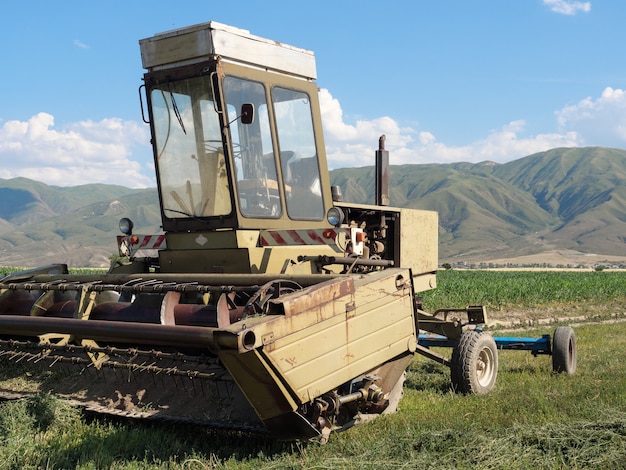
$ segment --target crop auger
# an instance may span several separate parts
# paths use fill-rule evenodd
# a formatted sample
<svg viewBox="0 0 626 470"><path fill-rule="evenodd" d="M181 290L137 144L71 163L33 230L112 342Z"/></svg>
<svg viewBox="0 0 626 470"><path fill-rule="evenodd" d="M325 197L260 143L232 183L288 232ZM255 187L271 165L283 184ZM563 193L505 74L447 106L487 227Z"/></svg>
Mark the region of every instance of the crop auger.
<svg viewBox="0 0 626 470"><path fill-rule="evenodd" d="M417 353L451 367L451 387L462 393L488 393L496 382L499 348L527 349L534 354L552 354L554 370L572 373L576 366L575 335L569 327L558 327L553 338L494 338L482 329L486 322L485 308L442 309L430 314L423 311L419 293L436 287L438 220L437 212L389 207L388 154L383 136L375 153L376 205L343 203L339 188L330 186L322 130L313 52L253 36L247 31L212 22L163 33L139 42L145 73L140 95L143 118L150 124L163 231L162 235L135 235L130 218L120 220L119 257L106 275L70 275L66 265L49 265L0 278L0 357L38 370L24 374L24 367L6 368L0 384L0 396L10 398L46 390L93 410L137 417L188 421L229 428L267 431L280 438L326 440L331 432L397 409L407 367ZM430 348L452 347L451 359Z"/></svg>

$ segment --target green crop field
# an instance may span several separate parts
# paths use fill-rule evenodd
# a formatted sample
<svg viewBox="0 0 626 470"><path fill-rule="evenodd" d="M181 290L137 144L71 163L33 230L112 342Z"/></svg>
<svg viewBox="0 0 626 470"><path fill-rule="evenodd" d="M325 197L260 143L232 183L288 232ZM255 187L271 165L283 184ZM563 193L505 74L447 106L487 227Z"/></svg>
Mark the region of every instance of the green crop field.
<svg viewBox="0 0 626 470"><path fill-rule="evenodd" d="M372 422L332 435L328 443L277 441L268 437L179 425L138 422L89 416L47 395L0 403L0 469L46 468L117 469L159 468L168 469L379 469L463 468L496 469L613 469L626 468L626 320L626 272L525 272L443 271L438 277L438 289L424 294L424 309L484 304L494 319L504 322L512 314L517 327L513 335L535 337L552 332L557 324L575 323L578 348L578 370L571 376L553 374L549 355L535 357L524 351L500 351L500 370L494 390L486 396L458 395L450 390L449 369L418 355L408 369L405 391L398 413L383 416ZM0 381L8 368L24 366L0 363Z"/></svg>
<svg viewBox="0 0 626 470"><path fill-rule="evenodd" d="M476 304L486 305L490 311L512 308L556 307L565 305L602 304L612 301L626 301L626 271L532 271L447 270L437 272L438 288L427 292L424 297L426 310L444 306Z"/></svg>

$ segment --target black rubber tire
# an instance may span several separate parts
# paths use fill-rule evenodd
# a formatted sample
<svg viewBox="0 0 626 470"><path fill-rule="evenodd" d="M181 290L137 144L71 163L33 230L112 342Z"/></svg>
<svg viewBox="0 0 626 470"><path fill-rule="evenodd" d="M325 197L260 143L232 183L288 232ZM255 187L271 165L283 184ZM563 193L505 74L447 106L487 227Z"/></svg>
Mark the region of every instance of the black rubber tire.
<svg viewBox="0 0 626 470"><path fill-rule="evenodd" d="M560 326L556 328L553 336L552 349L552 361L553 371L559 373L565 373L569 375L575 373L577 365L577 358L576 337L574 331L571 327Z"/></svg>
<svg viewBox="0 0 626 470"><path fill-rule="evenodd" d="M451 380L454 390L459 393L480 395L489 393L495 385L498 368L498 359L497 346L492 336L486 332L475 330L467 330L462 333L457 344L453 350L451 361Z"/></svg>

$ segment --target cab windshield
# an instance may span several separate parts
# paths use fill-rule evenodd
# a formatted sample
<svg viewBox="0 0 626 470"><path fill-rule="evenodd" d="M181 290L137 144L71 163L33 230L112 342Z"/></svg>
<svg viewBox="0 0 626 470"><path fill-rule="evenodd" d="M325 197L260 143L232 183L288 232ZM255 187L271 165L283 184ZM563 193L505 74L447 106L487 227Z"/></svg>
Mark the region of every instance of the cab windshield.
<svg viewBox="0 0 626 470"><path fill-rule="evenodd" d="M150 92L157 170L164 214L169 219L195 219L230 215L233 211L232 201L236 198L240 216L253 219L277 219L285 216L295 220L322 220L324 216L319 168L310 101L306 93L234 76L223 76L224 115L221 120L225 129L220 126L219 106L215 103L211 75L156 84ZM241 117L242 105L254 105L254 120L244 123ZM230 151L224 152L223 141L229 142Z"/></svg>
<svg viewBox="0 0 626 470"><path fill-rule="evenodd" d="M156 157L164 214L170 218L190 218L228 215L232 211L224 153L218 115L214 101L210 76L200 77L156 85L151 91L152 118L154 123Z"/></svg>

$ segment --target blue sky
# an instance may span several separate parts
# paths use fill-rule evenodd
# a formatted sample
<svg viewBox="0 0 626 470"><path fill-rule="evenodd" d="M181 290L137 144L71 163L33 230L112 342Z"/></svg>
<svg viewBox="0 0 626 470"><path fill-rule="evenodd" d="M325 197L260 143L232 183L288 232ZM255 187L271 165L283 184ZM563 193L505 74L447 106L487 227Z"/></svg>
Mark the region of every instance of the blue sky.
<svg viewBox="0 0 626 470"><path fill-rule="evenodd" d="M212 20L247 29L253 34L315 51L328 158L331 168L372 165L379 135L386 134L391 164L497 161L502 163L555 147L592 146L626 148L626 61L622 50L626 41L626 1L515 0L443 0L331 2L256 1L142 0L76 1L22 0L3 4L0 17L1 64L0 97L0 179L22 176L60 186L99 182L141 187L155 185L147 125L142 122L137 91L143 76L138 41L160 32Z"/></svg>

